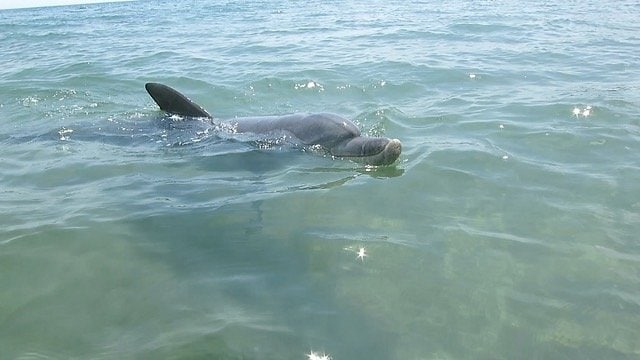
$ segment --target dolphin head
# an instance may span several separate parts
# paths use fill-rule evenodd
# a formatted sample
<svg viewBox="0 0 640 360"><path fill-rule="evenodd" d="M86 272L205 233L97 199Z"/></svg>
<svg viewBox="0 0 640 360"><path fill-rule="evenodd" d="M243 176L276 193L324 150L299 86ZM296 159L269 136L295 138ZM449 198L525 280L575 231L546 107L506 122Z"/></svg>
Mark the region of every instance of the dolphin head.
<svg viewBox="0 0 640 360"><path fill-rule="evenodd" d="M397 159L401 153L402 145L398 139L392 139L381 137L364 137L359 136L349 139L330 148L329 151L333 156L349 159L357 162L376 166L393 164Z"/></svg>

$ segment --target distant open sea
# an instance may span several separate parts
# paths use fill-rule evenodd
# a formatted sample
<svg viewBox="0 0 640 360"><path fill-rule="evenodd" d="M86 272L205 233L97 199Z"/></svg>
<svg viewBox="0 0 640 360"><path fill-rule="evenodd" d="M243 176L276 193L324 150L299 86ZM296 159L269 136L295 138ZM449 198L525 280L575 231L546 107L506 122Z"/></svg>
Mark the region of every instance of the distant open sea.
<svg viewBox="0 0 640 360"><path fill-rule="evenodd" d="M170 0L127 2L0 11L0 359L624 359L640 359L640 4L637 0L535 1L320 1L208 1ZM172 119L162 113L143 88L151 80L177 88L219 118L304 112L331 112L350 118L367 134L401 139L404 151L396 164L386 167L367 167L292 145L238 136L202 120Z"/></svg>

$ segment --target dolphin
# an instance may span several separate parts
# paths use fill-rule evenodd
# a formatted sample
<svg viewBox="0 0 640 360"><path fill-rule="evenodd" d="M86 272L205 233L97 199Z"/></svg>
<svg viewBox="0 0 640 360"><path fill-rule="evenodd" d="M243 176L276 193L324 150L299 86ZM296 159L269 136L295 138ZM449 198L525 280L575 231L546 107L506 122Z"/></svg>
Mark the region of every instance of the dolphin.
<svg viewBox="0 0 640 360"><path fill-rule="evenodd" d="M401 153L402 146L400 140L381 137L370 137L362 136L357 126L349 120L338 115L327 113L308 114L303 113L278 116L267 116L236 118L222 121L238 133L269 134L287 134L298 140L305 146L320 146L332 156L351 160L373 166L390 165L395 162ZM207 118L213 120L212 116L204 109L173 88L159 83L148 83L144 85L149 94L160 108L167 113L189 117Z"/></svg>

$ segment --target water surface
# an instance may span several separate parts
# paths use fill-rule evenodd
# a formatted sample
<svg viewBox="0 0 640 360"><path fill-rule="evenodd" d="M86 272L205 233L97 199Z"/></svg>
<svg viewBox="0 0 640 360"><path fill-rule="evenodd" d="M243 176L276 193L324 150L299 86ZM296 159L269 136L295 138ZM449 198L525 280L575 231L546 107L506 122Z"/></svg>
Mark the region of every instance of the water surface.
<svg viewBox="0 0 640 360"><path fill-rule="evenodd" d="M481 2L358 1L338 2L196 2L179 0L136 2L0 11L0 289L0 352L7 359L132 358L306 359L313 352L337 359L632 359L640 356L640 142L640 8L635 1L527 3L513 1ZM394 167L368 168L286 144L264 142L231 134L202 121L182 121L164 116L143 89L146 81L164 82L184 92L219 118L299 112L333 112L353 119L367 135L401 138L404 152ZM361 247L368 256L357 259Z"/></svg>

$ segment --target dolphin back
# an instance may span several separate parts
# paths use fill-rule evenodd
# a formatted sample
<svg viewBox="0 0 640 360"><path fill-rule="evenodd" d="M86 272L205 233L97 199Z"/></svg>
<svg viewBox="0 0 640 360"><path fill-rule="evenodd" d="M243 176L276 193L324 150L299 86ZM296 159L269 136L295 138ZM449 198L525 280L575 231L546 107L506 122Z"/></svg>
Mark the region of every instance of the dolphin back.
<svg viewBox="0 0 640 360"><path fill-rule="evenodd" d="M337 115L327 113L309 114L291 114L280 116L252 117L248 118L238 118L231 121L238 131L242 133L247 132L264 134L272 132L285 131L289 133L299 140L305 145L320 145L328 149L337 144L361 135L359 129L350 121Z"/></svg>
<svg viewBox="0 0 640 360"><path fill-rule="evenodd" d="M178 115L192 117L212 117L208 112L198 105L176 90L166 85L155 83L147 83L145 86L146 90L160 108L162 110L168 113Z"/></svg>

